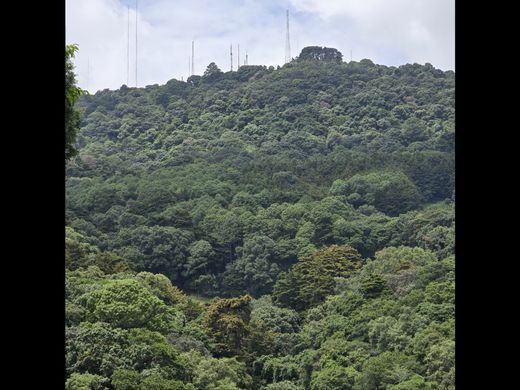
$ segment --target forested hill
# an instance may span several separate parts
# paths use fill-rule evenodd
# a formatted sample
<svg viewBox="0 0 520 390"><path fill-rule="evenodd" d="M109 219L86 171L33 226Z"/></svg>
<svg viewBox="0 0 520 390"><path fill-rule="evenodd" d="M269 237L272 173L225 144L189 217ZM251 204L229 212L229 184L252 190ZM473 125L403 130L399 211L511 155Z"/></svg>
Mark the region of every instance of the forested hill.
<svg viewBox="0 0 520 390"><path fill-rule="evenodd" d="M113 389L267 389L271 390L378 389L454 389L454 72L418 64L388 67L367 60L343 62L337 50L309 47L284 67L242 66L235 72L223 72L212 62L202 76L192 76L185 82L173 79L162 85L101 91L79 99L83 117L78 140L79 155L67 164L66 198L67 250L67 388L76 390L81 383Z"/></svg>
<svg viewBox="0 0 520 390"><path fill-rule="evenodd" d="M224 73L211 63L202 77L193 75L185 82L171 80L165 85L102 91L82 99L84 117L79 139L80 155L67 169L67 222L76 230L91 237L93 245L120 253L137 269L163 273L184 288L205 286L206 292L227 293L210 287L221 282L227 266L244 259L243 250L248 247L263 248L270 268L277 268L256 286L250 283L243 290L258 288L269 291L279 268L284 269L301 255L308 254L323 245L350 244L365 256L373 256L376 250L392 244L403 232L398 230L426 205L451 199L454 193L454 73L416 64L396 68L373 64L370 60L348 63L331 60L301 59L277 69L258 66L241 66L238 71Z"/></svg>

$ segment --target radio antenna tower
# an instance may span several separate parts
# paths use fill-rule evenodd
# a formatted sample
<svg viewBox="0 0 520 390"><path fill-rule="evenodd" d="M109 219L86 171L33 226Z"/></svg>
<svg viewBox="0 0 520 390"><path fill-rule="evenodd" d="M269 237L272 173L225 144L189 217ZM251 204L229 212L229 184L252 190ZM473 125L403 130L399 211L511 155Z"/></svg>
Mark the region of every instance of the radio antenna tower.
<svg viewBox="0 0 520 390"><path fill-rule="evenodd" d="M87 68L87 76L86 89L87 91L89 90L89 86L90 70L90 60L88 57Z"/></svg>
<svg viewBox="0 0 520 390"><path fill-rule="evenodd" d="M245 64L246 65L248 65L248 54L246 50Z"/></svg>
<svg viewBox="0 0 520 390"><path fill-rule="evenodd" d="M135 51L136 49L135 68L135 77L136 89L138 85L138 79L137 74L138 76L137 68L138 60L137 62L138 54L138 37L137 33L138 15L137 9L138 11L138 0L136 0L136 16L135 20L136 30L136 37L135 35L136 46Z"/></svg>
<svg viewBox="0 0 520 390"><path fill-rule="evenodd" d="M127 9L127 53L127 84L125 85L129 86L129 43L130 37L129 39L130 31L130 7L128 4Z"/></svg>
<svg viewBox="0 0 520 390"><path fill-rule="evenodd" d="M191 75L194 75L194 40L192 40L192 48L191 65Z"/></svg>
<svg viewBox="0 0 520 390"><path fill-rule="evenodd" d="M238 53L237 66L237 70L239 69L240 65L240 46L238 43Z"/></svg>
<svg viewBox="0 0 520 390"><path fill-rule="evenodd" d="M230 51L231 67L231 71L233 71L233 63L232 48L232 43L230 46Z"/></svg>
<svg viewBox="0 0 520 390"><path fill-rule="evenodd" d="M286 25L286 29L287 29L286 33L286 37L285 56L285 63L287 63L291 61L291 55L290 42L289 23L289 10L287 10L286 15L287 20Z"/></svg>

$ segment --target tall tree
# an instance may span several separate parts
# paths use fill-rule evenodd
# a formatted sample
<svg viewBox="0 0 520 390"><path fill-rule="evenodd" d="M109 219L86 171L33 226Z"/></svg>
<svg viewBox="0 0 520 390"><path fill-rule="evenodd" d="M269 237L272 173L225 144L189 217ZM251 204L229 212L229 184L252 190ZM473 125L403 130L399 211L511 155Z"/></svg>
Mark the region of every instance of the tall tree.
<svg viewBox="0 0 520 390"><path fill-rule="evenodd" d="M74 145L80 126L80 113L74 106L77 99L86 92L77 86L72 60L79 48L76 44L75 44L65 46L65 159L69 160L76 155L78 152Z"/></svg>
<svg viewBox="0 0 520 390"><path fill-rule="evenodd" d="M353 248L347 245L332 245L323 248L309 257L305 257L295 264L287 274L281 274L273 290L273 300L281 306L288 306L296 310L302 310L320 303L329 295L334 292L335 282L335 277L339 277L348 278L357 270L362 266L362 259L359 253Z"/></svg>

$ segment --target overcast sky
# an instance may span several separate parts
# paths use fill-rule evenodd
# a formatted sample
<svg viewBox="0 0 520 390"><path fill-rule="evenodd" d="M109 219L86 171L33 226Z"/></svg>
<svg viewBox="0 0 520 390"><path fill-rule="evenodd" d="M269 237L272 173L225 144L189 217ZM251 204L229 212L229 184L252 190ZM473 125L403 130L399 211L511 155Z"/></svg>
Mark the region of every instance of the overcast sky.
<svg viewBox="0 0 520 390"><path fill-rule="evenodd" d="M319 46L334 47L343 53L344 62L350 60L351 51L354 62L366 57L379 64L398 66L407 63L429 63L443 70L455 70L454 0L138 0L137 24L138 34L137 82L139 87L154 84L163 84L173 78L186 80L189 75L189 57L191 53L191 41L195 39L195 74L202 74L210 62L214 62L224 71L230 71L230 44L233 44L234 71L237 65L237 45L240 45L240 61L242 65L247 51L249 65L284 65L286 30L286 8L290 13L291 56L296 57L304 46ZM93 93L101 89L117 89L124 84L136 86L135 62L136 36L135 24L136 20L136 0L66 0L66 43L78 43L80 49L75 60L76 72L79 86ZM130 9L129 72L127 70L128 28L128 5Z"/></svg>

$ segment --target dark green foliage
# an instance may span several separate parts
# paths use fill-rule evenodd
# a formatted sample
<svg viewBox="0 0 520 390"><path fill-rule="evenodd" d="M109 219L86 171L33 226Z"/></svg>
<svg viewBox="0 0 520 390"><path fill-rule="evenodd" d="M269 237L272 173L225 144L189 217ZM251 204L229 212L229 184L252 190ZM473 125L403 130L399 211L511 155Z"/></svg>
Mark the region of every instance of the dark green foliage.
<svg viewBox="0 0 520 390"><path fill-rule="evenodd" d="M303 49L298 57L299 60L309 60L332 61L341 62L343 57L341 53L337 49L317 46L310 47L306 47Z"/></svg>
<svg viewBox="0 0 520 390"><path fill-rule="evenodd" d="M297 385L292 382L288 381L280 381L282 382L278 382L267 385L263 390L303 390L303 387Z"/></svg>
<svg viewBox="0 0 520 390"><path fill-rule="evenodd" d="M95 262L96 255L99 250L98 248L88 243L88 242L84 236L76 231L72 228L67 226L65 229L65 265L67 269L74 270L74 269L87 267L94 264Z"/></svg>
<svg viewBox="0 0 520 390"><path fill-rule="evenodd" d="M130 271L130 268L126 261L121 257L113 253L109 252L103 252L95 254L94 264L100 268L103 272L107 274L111 274Z"/></svg>
<svg viewBox="0 0 520 390"><path fill-rule="evenodd" d="M211 81L215 81L222 77L223 73L214 62L213 62L208 65L208 66L203 75L203 79L204 79L211 82Z"/></svg>
<svg viewBox="0 0 520 390"><path fill-rule="evenodd" d="M345 181L341 180L336 180L330 190L331 194L336 195L344 195L351 204L357 207L364 205L372 205L379 210L391 216L395 216L399 214L415 208L419 205L421 199L420 194L416 187L405 174L398 171L381 171L365 174L358 174Z"/></svg>
<svg viewBox="0 0 520 390"><path fill-rule="evenodd" d="M125 229L121 230L116 245L127 248L130 243L131 247L137 249L136 253L131 254L123 250L120 253L127 256L128 260L136 270L148 271L165 274L173 280L178 280L188 257L188 248L190 233L176 228L170 227L155 226L151 227L141 226L134 229Z"/></svg>
<svg viewBox="0 0 520 390"><path fill-rule="evenodd" d="M387 288L387 284L386 280L382 275L378 274L370 274L362 279L360 288L362 293L365 298L371 298L376 297L384 293Z"/></svg>
<svg viewBox="0 0 520 390"><path fill-rule="evenodd" d="M229 264L224 275L224 283L227 289L229 295L237 295L243 293L250 293L254 298L270 292L279 273L279 267L276 263L277 258L275 242L267 236L255 236L245 239L243 247L237 249L238 258L233 262Z"/></svg>

